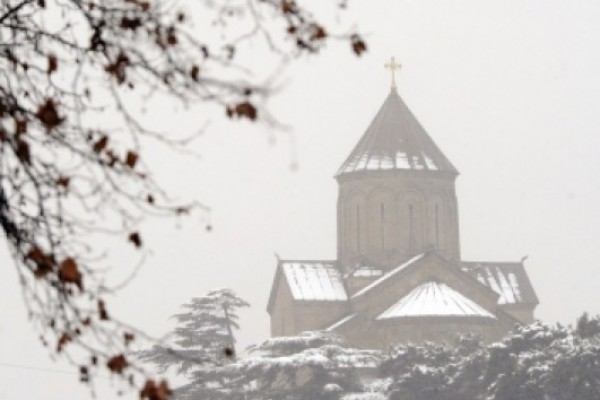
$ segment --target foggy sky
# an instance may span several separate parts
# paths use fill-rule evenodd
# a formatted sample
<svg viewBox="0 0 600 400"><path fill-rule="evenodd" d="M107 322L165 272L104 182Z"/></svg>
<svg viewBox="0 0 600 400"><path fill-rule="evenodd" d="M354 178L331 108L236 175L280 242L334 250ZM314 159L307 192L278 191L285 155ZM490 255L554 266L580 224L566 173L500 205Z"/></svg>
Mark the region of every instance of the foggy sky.
<svg viewBox="0 0 600 400"><path fill-rule="evenodd" d="M389 92L390 76L382 65L393 55L403 66L397 77L399 94L460 173L457 181L462 259L480 261L517 261L528 254L525 265L541 303L535 315L544 321L570 323L584 311L600 313L599 275L600 245L600 132L600 3L589 1L396 1L350 2L349 12L341 15L345 22L356 21L366 35L369 51L358 60L345 45L330 43L323 54L286 70L282 91L269 102L272 113L290 129L278 130L245 122L231 123L222 118L223 110L201 107L184 117L176 106L166 105L153 123L166 129L189 130L209 122L207 132L193 145L201 160L149 149L150 161L163 170L156 177L180 198L197 198L211 207L212 232L206 232L204 219L195 217L177 222L157 221L146 224L145 242L152 250L136 280L116 299L108 299L118 314L159 336L173 327L168 319L185 300L216 287L230 287L253 305L242 317L241 347L268 337L266 303L276 264L274 252L287 259L336 259L336 185L332 176L359 139ZM14 268L3 243L0 252L0 399L45 399L88 398L88 392L63 363L51 363L27 322ZM99 379L100 398L113 398L109 379ZM125 276L122 252L114 255L117 276ZM30 368L50 369L57 372L41 372ZM25 370L8 364L32 367Z"/></svg>

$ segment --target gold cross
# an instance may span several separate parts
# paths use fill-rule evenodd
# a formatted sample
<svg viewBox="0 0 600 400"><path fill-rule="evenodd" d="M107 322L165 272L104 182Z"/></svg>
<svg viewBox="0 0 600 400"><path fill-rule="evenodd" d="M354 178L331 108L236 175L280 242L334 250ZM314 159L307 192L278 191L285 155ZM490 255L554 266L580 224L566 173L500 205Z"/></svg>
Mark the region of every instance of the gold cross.
<svg viewBox="0 0 600 400"><path fill-rule="evenodd" d="M384 67L391 70L392 78L392 88L396 88L395 74L395 70L398 69L398 71L401 67L401 64L397 63L396 62L394 57L391 57L391 58L390 62L385 64Z"/></svg>

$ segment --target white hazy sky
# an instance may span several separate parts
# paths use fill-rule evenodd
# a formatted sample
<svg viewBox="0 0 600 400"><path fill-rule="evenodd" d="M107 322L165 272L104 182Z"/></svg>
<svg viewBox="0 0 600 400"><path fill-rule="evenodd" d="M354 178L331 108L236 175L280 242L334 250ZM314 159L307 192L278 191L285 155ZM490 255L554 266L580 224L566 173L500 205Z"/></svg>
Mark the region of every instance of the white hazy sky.
<svg viewBox="0 0 600 400"><path fill-rule="evenodd" d="M274 114L291 127L287 133L243 122L231 123L201 108L191 117L180 117L175 107L164 106L155 123L178 131L211 122L207 131L194 147L203 157L199 160L169 154L153 161L162 170L156 177L181 198L196 197L212 207L213 233L206 233L203 222L194 218L177 223L161 221L148 224L144 242L153 250L136 280L117 298L111 299L112 309L157 336L172 328L168 318L185 301L214 287L232 287L253 306L242 314L241 346L267 338L269 318L265 310L275 267L275 251L283 258L335 259L337 186L332 176L360 137L388 93L390 76L382 67L392 54L404 65L398 77L399 93L438 145L462 173L457 181L462 252L464 260L515 261L528 254L526 266L541 302L536 315L543 321L571 323L583 310L600 314L600 163L600 5L597 1L525 0L404 1L351 1L348 13L342 15L345 22L356 22L367 35L369 51L358 60L344 46L332 45L321 56L302 62L286 71L285 89L269 103ZM0 399L85 399L91 396L64 364L51 362L27 322L11 260L2 245L0 257ZM99 398L113 398L110 379L99 378ZM116 275L127 266L126 254L116 256ZM289 166L298 162L295 172Z"/></svg>

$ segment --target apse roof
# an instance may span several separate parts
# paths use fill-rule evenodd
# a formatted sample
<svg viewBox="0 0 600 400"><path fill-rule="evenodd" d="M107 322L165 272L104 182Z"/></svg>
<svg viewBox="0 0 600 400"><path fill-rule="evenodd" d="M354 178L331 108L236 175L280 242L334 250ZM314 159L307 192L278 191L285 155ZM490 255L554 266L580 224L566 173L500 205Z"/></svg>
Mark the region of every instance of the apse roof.
<svg viewBox="0 0 600 400"><path fill-rule="evenodd" d="M348 299L343 283L342 277L334 262L320 261L282 261L281 266L294 299L299 300L328 301L344 301Z"/></svg>
<svg viewBox="0 0 600 400"><path fill-rule="evenodd" d="M338 170L336 176L354 172L388 170L417 170L449 172L455 174L459 173L436 145L397 93L393 88L373 120L350 155Z"/></svg>
<svg viewBox="0 0 600 400"><path fill-rule="evenodd" d="M468 298L443 283L434 281L430 281L418 286L392 306L376 318L383 319L406 317L446 316L459 317L475 317L496 318L495 316Z"/></svg>

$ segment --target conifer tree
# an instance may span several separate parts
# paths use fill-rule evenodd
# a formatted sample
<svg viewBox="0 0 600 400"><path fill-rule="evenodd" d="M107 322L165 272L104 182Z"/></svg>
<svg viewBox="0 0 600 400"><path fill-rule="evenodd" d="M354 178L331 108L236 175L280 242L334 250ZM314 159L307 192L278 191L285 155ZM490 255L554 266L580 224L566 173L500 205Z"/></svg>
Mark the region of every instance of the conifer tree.
<svg viewBox="0 0 600 400"><path fill-rule="evenodd" d="M250 305L240 298L230 289L219 289L210 291L203 296L192 298L189 302L182 305L184 311L172 316L177 322L177 326L172 333L174 346L172 347L161 344L154 345L151 349L138 353L141 360L155 364L162 373L173 367L178 374L188 374L193 371L204 370L222 365L235 358L235 342L234 331L239 329L238 320L238 310L243 307L247 307Z"/></svg>

